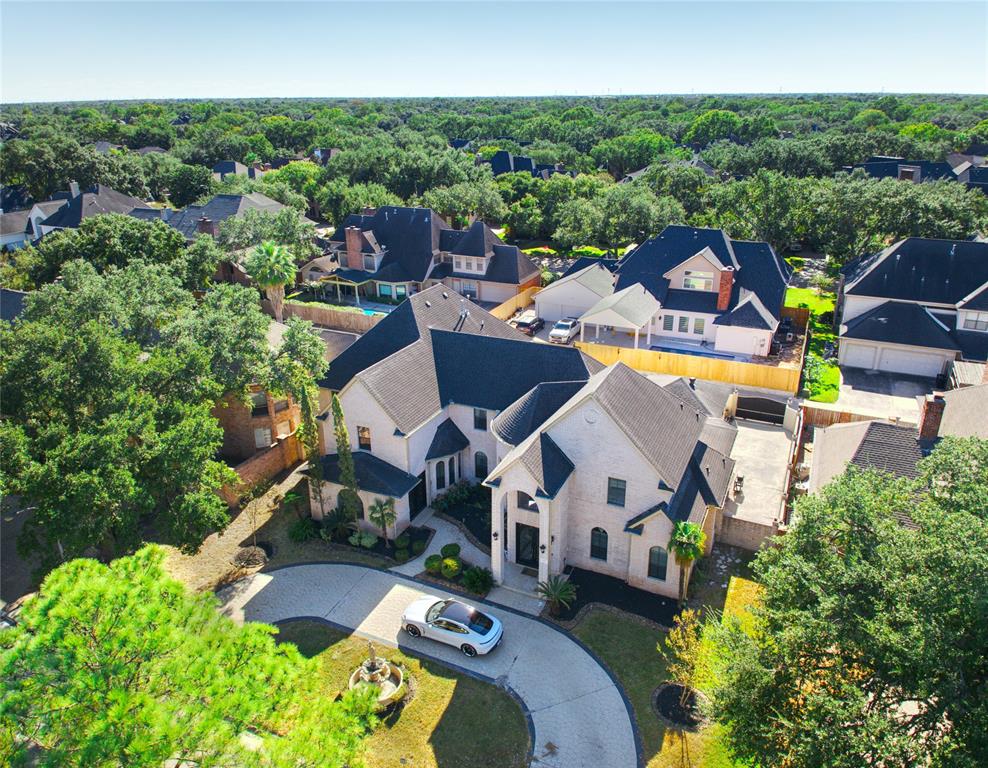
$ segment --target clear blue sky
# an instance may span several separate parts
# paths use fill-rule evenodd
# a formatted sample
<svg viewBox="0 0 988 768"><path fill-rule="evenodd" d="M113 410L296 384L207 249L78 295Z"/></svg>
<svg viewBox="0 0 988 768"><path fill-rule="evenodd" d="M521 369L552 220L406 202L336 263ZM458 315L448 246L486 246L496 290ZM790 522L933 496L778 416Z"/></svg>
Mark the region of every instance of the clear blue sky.
<svg viewBox="0 0 988 768"><path fill-rule="evenodd" d="M315 2L60 2L0 0L0 102L106 99L283 96L382 96L688 93L869 92L988 92L988 4L981 2L637 2L369 2L355 3Z"/></svg>

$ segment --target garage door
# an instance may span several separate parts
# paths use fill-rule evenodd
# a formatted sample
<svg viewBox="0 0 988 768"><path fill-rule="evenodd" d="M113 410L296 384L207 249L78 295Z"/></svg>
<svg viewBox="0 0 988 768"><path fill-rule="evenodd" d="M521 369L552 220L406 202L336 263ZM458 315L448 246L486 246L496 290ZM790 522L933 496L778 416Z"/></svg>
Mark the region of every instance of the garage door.
<svg viewBox="0 0 988 768"><path fill-rule="evenodd" d="M540 317L547 322L554 322L560 319L570 317L578 318L584 313L585 309L580 307L550 302L536 302L536 309Z"/></svg>
<svg viewBox="0 0 988 768"><path fill-rule="evenodd" d="M852 342L842 341L843 351L843 365L850 367L858 368L873 369L875 366L875 356L876 348L868 345L860 344L856 344Z"/></svg>
<svg viewBox="0 0 988 768"><path fill-rule="evenodd" d="M883 371L933 377L942 373L944 364L943 359L940 355L908 350L885 348L881 352L879 369Z"/></svg>

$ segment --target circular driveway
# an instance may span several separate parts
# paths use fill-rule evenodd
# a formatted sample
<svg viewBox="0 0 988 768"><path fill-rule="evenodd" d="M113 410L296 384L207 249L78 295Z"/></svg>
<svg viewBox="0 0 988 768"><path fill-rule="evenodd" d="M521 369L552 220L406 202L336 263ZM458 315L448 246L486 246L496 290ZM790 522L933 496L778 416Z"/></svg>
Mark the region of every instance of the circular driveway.
<svg viewBox="0 0 988 768"><path fill-rule="evenodd" d="M550 624L499 605L487 604L487 609L504 623L504 640L492 654L468 659L455 649L423 638L412 638L400 630L400 615L410 602L421 595L454 596L441 589L398 574L355 565L333 563L298 565L252 575L219 591L222 612L235 620L274 623L301 618L323 619L364 636L439 661L510 689L525 707L533 732L533 764L563 768L634 768L639 765L636 733L630 710L614 680L592 654L568 634Z"/></svg>

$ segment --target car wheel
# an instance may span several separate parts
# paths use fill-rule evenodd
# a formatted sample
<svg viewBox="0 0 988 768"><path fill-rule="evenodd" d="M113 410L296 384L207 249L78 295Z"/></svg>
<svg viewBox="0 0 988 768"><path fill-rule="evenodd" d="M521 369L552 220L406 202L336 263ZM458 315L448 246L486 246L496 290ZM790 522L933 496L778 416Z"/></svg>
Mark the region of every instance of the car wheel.
<svg viewBox="0 0 988 768"><path fill-rule="evenodd" d="M461 646L461 650L465 656L470 657L476 657L477 653L476 649L471 645L465 644Z"/></svg>
<svg viewBox="0 0 988 768"><path fill-rule="evenodd" d="M421 630L417 626L412 624L408 624L405 628L406 632L412 637L415 638L421 636Z"/></svg>

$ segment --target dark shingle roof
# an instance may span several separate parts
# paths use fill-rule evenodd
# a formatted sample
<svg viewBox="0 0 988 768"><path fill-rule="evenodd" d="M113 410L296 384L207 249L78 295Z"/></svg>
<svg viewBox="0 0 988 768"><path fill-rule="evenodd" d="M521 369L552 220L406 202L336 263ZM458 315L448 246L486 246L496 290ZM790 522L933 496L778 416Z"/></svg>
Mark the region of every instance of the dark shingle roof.
<svg viewBox="0 0 988 768"><path fill-rule="evenodd" d="M4 235L17 234L27 234L30 213L30 209L8 211L0 214L0 234Z"/></svg>
<svg viewBox="0 0 988 768"><path fill-rule="evenodd" d="M77 228L82 220L91 216L111 213L128 214L136 208L144 207L144 203L137 198L117 191L103 185L97 185L71 199L41 223L45 226L57 228Z"/></svg>
<svg viewBox="0 0 988 768"><path fill-rule="evenodd" d="M469 446L469 441L463 433L450 418L448 418L439 425L425 457L428 460L451 455Z"/></svg>
<svg viewBox="0 0 988 768"><path fill-rule="evenodd" d="M319 386L339 391L357 374L423 338L430 344L429 328L437 328L528 341L526 336L445 286L434 286L407 299L335 359ZM464 320L459 313L465 308L469 314Z"/></svg>
<svg viewBox="0 0 988 768"><path fill-rule="evenodd" d="M590 359L575 348L502 338L486 337L433 329L431 335L440 399L443 405L456 403L498 411L506 408L540 383L554 382L586 381L594 371Z"/></svg>
<svg viewBox="0 0 988 768"><path fill-rule="evenodd" d="M892 245L880 253L857 261L845 268L845 275L848 285L845 292L852 295L954 305L988 282L988 243L920 238L908 238Z"/></svg>
<svg viewBox="0 0 988 768"><path fill-rule="evenodd" d="M553 499L575 468L573 463L550 437L546 434L541 434L538 439L533 441L521 456L520 460L536 480L538 487L537 495L547 498Z"/></svg>
<svg viewBox="0 0 988 768"><path fill-rule="evenodd" d="M22 291L0 288L0 319L7 322L11 322L19 316L23 312L26 293Z"/></svg>
<svg viewBox="0 0 988 768"><path fill-rule="evenodd" d="M598 264L613 272L619 263L619 260L611 258L603 258L582 256L574 260L561 276L563 278L580 271L590 266Z"/></svg>
<svg viewBox="0 0 988 768"><path fill-rule="evenodd" d="M400 498L409 492L419 482L418 478L368 452L358 451L352 453L358 488L364 491ZM327 454L321 458L324 481L341 484L341 477L338 454Z"/></svg>
<svg viewBox="0 0 988 768"><path fill-rule="evenodd" d="M868 427L850 462L863 469L874 469L891 473L897 476L910 478L917 477L917 463L924 456L915 428L911 426L901 426L883 422L874 421L869 423Z"/></svg>
<svg viewBox="0 0 988 768"><path fill-rule="evenodd" d="M501 412L493 421L491 427L500 438L511 445L518 445L536 430L568 400L584 386L585 380L568 382L550 382L540 383Z"/></svg>
<svg viewBox="0 0 988 768"><path fill-rule="evenodd" d="M948 163L918 160L911 161L900 158L888 158L876 157L869 158L866 162L854 165L855 169L861 168L868 175L874 178L898 178L900 167L920 168L920 181L946 179L954 179L953 170Z"/></svg>
<svg viewBox="0 0 988 768"><path fill-rule="evenodd" d="M212 172L216 174L245 174L247 169L246 166L239 162L230 160L232 161L222 161L213 166Z"/></svg>
<svg viewBox="0 0 988 768"><path fill-rule="evenodd" d="M857 339L883 343L891 343L954 350L959 349L958 345L948 332L920 305L908 302L888 301L851 320L841 334L841 338Z"/></svg>
<svg viewBox="0 0 988 768"><path fill-rule="evenodd" d="M179 231L190 241L196 238L200 219L206 218L217 225L229 218L241 216L249 210L257 210L275 214L286 206L260 193L256 192L244 195L223 194L215 196L202 206L190 206L175 212L164 221ZM143 216L143 210L139 209L139 216Z"/></svg>

